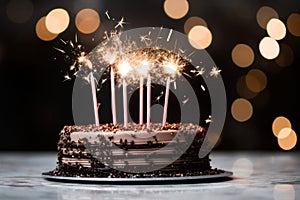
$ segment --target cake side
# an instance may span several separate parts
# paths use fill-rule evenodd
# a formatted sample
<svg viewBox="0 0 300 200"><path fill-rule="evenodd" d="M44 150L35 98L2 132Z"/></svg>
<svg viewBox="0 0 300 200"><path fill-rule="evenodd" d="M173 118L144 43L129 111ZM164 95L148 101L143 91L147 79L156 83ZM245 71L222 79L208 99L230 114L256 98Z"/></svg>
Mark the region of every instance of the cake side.
<svg viewBox="0 0 300 200"><path fill-rule="evenodd" d="M58 160L57 167L52 173L52 175L62 176L97 177L162 177L185 176L206 175L219 173L219 170L211 170L209 155L200 159L198 154L206 133L204 129L198 125L186 124L168 124L162 128L160 124L153 124L150 130L140 125L132 124L126 129L120 126L114 126L109 124L98 126L91 125L83 126L65 126L61 132L58 144ZM140 173L139 167L143 167L143 169L152 169L156 166L164 166L156 170L145 173ZM127 168L136 169L130 173L126 172ZM187 144L186 149L179 149ZM174 159L176 154L180 155ZM188 139L192 142L187 143Z"/></svg>

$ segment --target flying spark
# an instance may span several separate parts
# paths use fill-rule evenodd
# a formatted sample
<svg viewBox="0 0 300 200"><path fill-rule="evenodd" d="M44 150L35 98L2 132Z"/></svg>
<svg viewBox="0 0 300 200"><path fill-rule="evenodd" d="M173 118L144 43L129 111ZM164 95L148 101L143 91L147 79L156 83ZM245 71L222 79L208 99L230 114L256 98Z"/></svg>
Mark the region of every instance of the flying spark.
<svg viewBox="0 0 300 200"><path fill-rule="evenodd" d="M155 101L158 102L159 102L159 101L163 95L164 93L165 92L161 91L160 95L155 98Z"/></svg>
<svg viewBox="0 0 300 200"><path fill-rule="evenodd" d="M205 91L205 87L202 85L201 84L201 88L204 92Z"/></svg>
<svg viewBox="0 0 300 200"><path fill-rule="evenodd" d="M108 19L110 19L110 16L107 9L105 13L105 14Z"/></svg>
<svg viewBox="0 0 300 200"><path fill-rule="evenodd" d="M167 38L167 42L169 42L171 36L173 31L173 29L170 29L170 31Z"/></svg>
<svg viewBox="0 0 300 200"><path fill-rule="evenodd" d="M209 75L212 76L216 77L220 74L221 70L216 67L213 67L210 72Z"/></svg>
<svg viewBox="0 0 300 200"><path fill-rule="evenodd" d="M182 102L183 106L184 105L189 101L189 98L188 97L184 95Z"/></svg>
<svg viewBox="0 0 300 200"><path fill-rule="evenodd" d="M123 25L127 22L124 22L124 17L122 17L120 21L119 21L115 27L115 29L119 27L123 28Z"/></svg>

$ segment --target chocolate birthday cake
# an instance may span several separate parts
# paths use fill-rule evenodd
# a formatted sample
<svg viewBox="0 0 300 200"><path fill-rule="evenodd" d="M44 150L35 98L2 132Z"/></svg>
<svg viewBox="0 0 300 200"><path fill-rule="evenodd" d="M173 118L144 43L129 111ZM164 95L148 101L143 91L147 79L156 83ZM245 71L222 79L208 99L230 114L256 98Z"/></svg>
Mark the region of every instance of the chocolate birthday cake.
<svg viewBox="0 0 300 200"><path fill-rule="evenodd" d="M200 126L191 124L167 124L162 127L161 124L152 124L151 129L147 129L144 125L135 124L131 123L126 129L120 125L105 124L98 126L93 125L77 126L65 126L61 132L58 144L58 160L56 169L48 173L48 175L57 176L80 177L103 177L108 178L173 177L210 175L219 174L221 170L211 168L210 163L209 154L203 158L198 157L199 150L203 142L206 133L205 129Z"/></svg>

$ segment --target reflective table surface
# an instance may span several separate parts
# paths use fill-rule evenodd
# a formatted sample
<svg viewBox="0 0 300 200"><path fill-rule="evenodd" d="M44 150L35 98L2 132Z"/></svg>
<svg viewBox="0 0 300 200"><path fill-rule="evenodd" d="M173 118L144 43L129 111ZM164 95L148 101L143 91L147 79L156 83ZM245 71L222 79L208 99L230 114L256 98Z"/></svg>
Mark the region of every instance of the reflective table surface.
<svg viewBox="0 0 300 200"><path fill-rule="evenodd" d="M227 180L199 183L170 184L152 185L141 184L125 185L117 184L113 185L105 184L85 184L54 182L46 180L42 177L41 173L53 170L56 165L56 152L0 152L0 199L6 200L17 199L47 199L70 200L107 199L113 200L116 199L182 199L220 199L224 200L229 199L273 199L277 200L288 199L300 199L300 161L299 152L247 152L213 151L211 154L211 164L213 168L217 168L233 172L232 178Z"/></svg>

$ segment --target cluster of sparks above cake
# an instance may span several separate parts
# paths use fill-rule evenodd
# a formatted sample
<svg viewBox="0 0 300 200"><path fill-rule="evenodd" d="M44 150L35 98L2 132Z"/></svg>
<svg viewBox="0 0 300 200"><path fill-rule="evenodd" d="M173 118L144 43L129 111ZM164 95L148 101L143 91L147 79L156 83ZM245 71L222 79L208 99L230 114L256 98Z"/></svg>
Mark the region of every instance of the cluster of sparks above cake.
<svg viewBox="0 0 300 200"><path fill-rule="evenodd" d="M204 67L195 66L194 68L187 71L185 67L189 64L191 55L185 55L185 51L179 48L178 52L163 49L163 47L152 45L156 43L151 37L151 30L148 34L139 36L140 42L145 44L145 48L138 48L136 42L129 39L120 39L121 32L115 29L119 27L123 27L123 17L116 27L109 34L105 31L104 41L96 47L96 54L91 56L83 51L82 45L75 45L70 41L69 43L72 48L72 52L76 58L68 70L76 76L80 76L90 84L93 98L95 123L97 126L100 124L98 111L99 105L97 101L97 91L105 81L110 80L111 84L111 100L112 122L115 126L117 124L116 103L116 85L123 88L123 99L124 127L127 128L128 124L127 85L137 85L139 88L139 124L144 124L143 101L144 97L143 88L146 81L147 96L146 115L146 122L147 128L150 128L151 122L151 86L151 80L155 80L155 82L165 86L165 97L162 122L162 126L166 126L167 118L169 93L170 89L170 84L173 83L176 90L176 79L183 75L192 78L204 74L206 70ZM108 76L102 79L100 83L96 79L93 74L98 71L103 72ZM209 76L213 77L217 77L221 71L215 66L209 71ZM166 39L167 43L172 36L173 29L170 29L168 36ZM72 79L68 73L65 77L66 80ZM158 34L156 41L162 39ZM66 54L65 50L57 49L63 53ZM91 63L98 63L96 66ZM62 41L66 44L68 42ZM75 42L77 43L77 37Z"/></svg>

